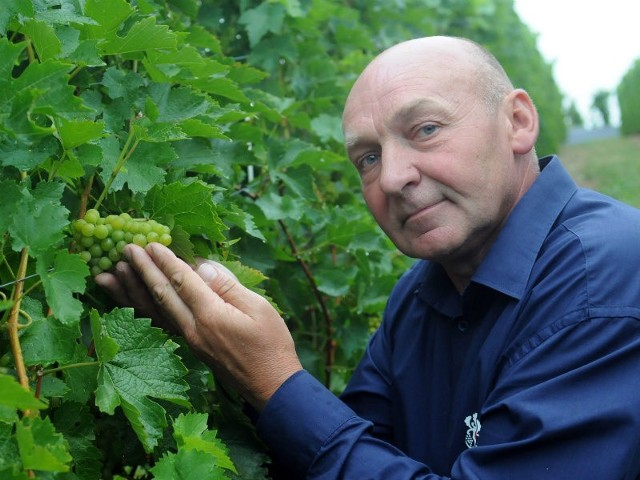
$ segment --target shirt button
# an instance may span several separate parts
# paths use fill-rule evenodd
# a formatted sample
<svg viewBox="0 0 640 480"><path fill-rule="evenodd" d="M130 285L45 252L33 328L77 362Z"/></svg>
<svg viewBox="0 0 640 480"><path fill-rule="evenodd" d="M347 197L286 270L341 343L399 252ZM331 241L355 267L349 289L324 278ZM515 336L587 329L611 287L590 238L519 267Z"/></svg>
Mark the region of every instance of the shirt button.
<svg viewBox="0 0 640 480"><path fill-rule="evenodd" d="M469 325L468 321L464 320L460 320L459 322L458 320L457 326L458 330L463 333L467 331L469 327Z"/></svg>

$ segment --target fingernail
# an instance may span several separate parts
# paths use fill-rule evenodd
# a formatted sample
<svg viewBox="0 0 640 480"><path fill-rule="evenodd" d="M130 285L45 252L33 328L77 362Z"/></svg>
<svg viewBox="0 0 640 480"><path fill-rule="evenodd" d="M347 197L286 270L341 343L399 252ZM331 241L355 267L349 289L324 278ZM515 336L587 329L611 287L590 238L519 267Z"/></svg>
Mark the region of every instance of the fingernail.
<svg viewBox="0 0 640 480"><path fill-rule="evenodd" d="M198 275L206 282L209 282L215 279L218 275L218 271L214 266L209 263L202 263L197 270Z"/></svg>

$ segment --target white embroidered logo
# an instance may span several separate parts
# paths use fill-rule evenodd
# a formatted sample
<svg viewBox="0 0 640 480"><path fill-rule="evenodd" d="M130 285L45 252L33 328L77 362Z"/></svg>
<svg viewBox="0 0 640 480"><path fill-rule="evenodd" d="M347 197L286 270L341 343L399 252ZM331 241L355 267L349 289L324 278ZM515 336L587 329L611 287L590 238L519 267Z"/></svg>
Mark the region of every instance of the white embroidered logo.
<svg viewBox="0 0 640 480"><path fill-rule="evenodd" d="M481 425L476 412L471 415L466 417L464 421L468 428L465 437L465 441L467 448L472 448L477 446L477 441L481 429Z"/></svg>

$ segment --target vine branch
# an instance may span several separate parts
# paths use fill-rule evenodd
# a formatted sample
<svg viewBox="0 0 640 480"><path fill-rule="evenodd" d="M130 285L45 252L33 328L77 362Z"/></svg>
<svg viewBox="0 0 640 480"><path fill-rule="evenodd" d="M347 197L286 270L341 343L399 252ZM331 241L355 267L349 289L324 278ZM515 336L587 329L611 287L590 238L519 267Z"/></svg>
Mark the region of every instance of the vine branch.
<svg viewBox="0 0 640 480"><path fill-rule="evenodd" d="M320 306L325 325L325 333L327 337L326 343L326 347L325 386L330 387L331 374L335 360L336 341L333 337L334 330L332 318L321 291L320 291L309 267L302 257L294 239L283 220L277 220L285 235L293 254L304 273Z"/></svg>
<svg viewBox="0 0 640 480"><path fill-rule="evenodd" d="M18 332L21 327L19 322L21 301L23 296L23 280L26 275L28 260L28 246L22 249L20 261L16 277L18 280L14 287L12 295L13 304L10 313L8 324L8 333L12 352L14 359L16 371L19 383L27 390L29 390L29 382L19 339Z"/></svg>

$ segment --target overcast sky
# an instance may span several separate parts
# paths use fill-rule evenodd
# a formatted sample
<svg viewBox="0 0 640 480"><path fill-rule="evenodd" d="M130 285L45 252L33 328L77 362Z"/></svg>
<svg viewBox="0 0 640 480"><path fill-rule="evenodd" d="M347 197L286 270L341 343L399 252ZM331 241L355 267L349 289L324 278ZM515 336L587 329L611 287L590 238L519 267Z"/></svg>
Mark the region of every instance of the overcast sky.
<svg viewBox="0 0 640 480"><path fill-rule="evenodd" d="M594 93L602 89L614 92L622 77L640 55L640 0L515 0L516 10L520 17L538 36L538 47L545 58L554 64L554 76L560 88L566 96L574 99L587 124L593 116L590 109ZM611 108L614 119L618 122L617 101L614 97Z"/></svg>

